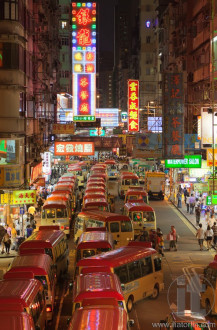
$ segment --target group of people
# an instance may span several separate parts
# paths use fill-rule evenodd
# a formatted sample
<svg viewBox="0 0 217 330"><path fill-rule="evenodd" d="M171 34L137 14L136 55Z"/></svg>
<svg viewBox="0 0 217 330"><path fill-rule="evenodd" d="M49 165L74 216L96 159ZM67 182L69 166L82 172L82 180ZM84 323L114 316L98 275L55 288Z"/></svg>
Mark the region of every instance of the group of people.
<svg viewBox="0 0 217 330"><path fill-rule="evenodd" d="M198 242L201 251L203 250L203 246L204 240L206 240L207 248L207 250L210 250L212 248L212 244L213 242L213 247L216 251L217 241L217 225L215 221L213 224L213 226L211 226L208 224L207 228L205 231L202 227L202 226L201 222L197 231L196 236L198 238Z"/></svg>
<svg viewBox="0 0 217 330"><path fill-rule="evenodd" d="M164 239L163 234L160 228L158 226L157 230L152 229L148 232L146 228L147 227L143 227L143 233L142 233L138 236L136 240L139 241L151 242L152 243L152 247L158 251L163 257L164 255L164 250L165 248L164 243ZM167 235L167 239L169 242L169 249L171 252L174 248L175 251L177 251L177 240L178 234L177 236L176 230L174 226L171 226L171 228L169 234Z"/></svg>

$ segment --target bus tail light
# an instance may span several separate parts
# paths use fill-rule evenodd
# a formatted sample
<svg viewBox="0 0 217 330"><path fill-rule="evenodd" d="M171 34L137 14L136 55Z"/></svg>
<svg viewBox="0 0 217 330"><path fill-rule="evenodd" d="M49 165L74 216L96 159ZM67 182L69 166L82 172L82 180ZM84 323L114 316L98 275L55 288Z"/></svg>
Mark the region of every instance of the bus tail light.
<svg viewBox="0 0 217 330"><path fill-rule="evenodd" d="M52 306L51 305L47 305L46 310L46 312L52 312Z"/></svg>
<svg viewBox="0 0 217 330"><path fill-rule="evenodd" d="M69 226L65 226L64 228L65 230L69 230Z"/></svg>

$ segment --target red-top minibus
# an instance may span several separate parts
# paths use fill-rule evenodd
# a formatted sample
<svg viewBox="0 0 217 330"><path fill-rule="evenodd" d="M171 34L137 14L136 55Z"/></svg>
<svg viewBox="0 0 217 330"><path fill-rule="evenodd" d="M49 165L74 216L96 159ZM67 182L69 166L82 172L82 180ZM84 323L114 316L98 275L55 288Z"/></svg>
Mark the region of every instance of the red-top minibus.
<svg viewBox="0 0 217 330"><path fill-rule="evenodd" d="M109 212L109 205L105 198L93 198L89 199L86 199L82 207L82 211L85 211L89 209L94 209L98 210L105 211Z"/></svg>
<svg viewBox="0 0 217 330"><path fill-rule="evenodd" d="M77 263L80 259L84 258L104 252L107 252L114 249L114 241L112 236L111 233L103 231L102 232L98 231L89 231L91 232L86 232L82 233L79 239L76 250L76 261Z"/></svg>
<svg viewBox="0 0 217 330"><path fill-rule="evenodd" d="M106 186L105 182L101 182L101 180L99 181L95 180L91 180L87 182L87 187L86 188L90 187L91 186L97 186L101 187L106 188Z"/></svg>
<svg viewBox="0 0 217 330"><path fill-rule="evenodd" d="M104 187L103 186L99 187L96 185L88 187L87 187L85 191L85 194L88 194L94 192L103 192L105 196L106 192L106 191Z"/></svg>
<svg viewBox="0 0 217 330"><path fill-rule="evenodd" d="M56 281L55 270L53 266L53 262L49 256L45 254L39 254L33 255L27 255L17 256L12 262L7 273L4 275L4 279L10 278L11 280L14 275L14 280L20 272L24 273L26 272L30 272L34 274L34 278L38 280L42 283L44 290L46 301L46 309L47 321L52 320L53 312L54 308L55 292Z"/></svg>
<svg viewBox="0 0 217 330"><path fill-rule="evenodd" d="M101 192L99 192L95 191L97 192L88 193L84 195L83 202L84 203L86 199L90 199L101 198L106 198L105 194Z"/></svg>
<svg viewBox="0 0 217 330"><path fill-rule="evenodd" d="M119 186L119 196L123 199L130 186L138 186L139 184L139 180L138 176L133 173L129 172L122 172L120 179Z"/></svg>
<svg viewBox="0 0 217 330"><path fill-rule="evenodd" d="M138 201L136 200L142 201L148 204L149 203L148 198L148 193L143 190L138 190L131 188L133 189L128 189L128 190L125 195L125 203L130 202L133 200L134 201Z"/></svg>
<svg viewBox="0 0 217 330"><path fill-rule="evenodd" d="M88 299L83 303L83 307L78 309L74 312L73 316L69 324L68 330L112 330L125 330L129 329L128 326L128 319L127 312L123 308L119 307L117 302L113 299L105 299L107 300L105 305L102 305L101 300L93 299Z"/></svg>
<svg viewBox="0 0 217 330"><path fill-rule="evenodd" d="M113 272L118 276L121 283L128 311L132 311L133 303L150 296L152 299L156 299L164 287L161 258L155 249L147 247L147 242L132 242L129 246L125 246L115 250L80 260L77 264L76 270L76 274L80 274L83 267L110 267L111 272Z"/></svg>
<svg viewBox="0 0 217 330"><path fill-rule="evenodd" d="M62 277L62 275L68 271L68 248L66 236L63 231L56 229L60 227L58 226L54 227L50 226L40 226L39 231L35 232L20 245L19 250L23 255L26 250L30 249L34 250L35 249L44 249L45 253L49 255L52 259L56 268L57 276L58 279Z"/></svg>
<svg viewBox="0 0 217 330"><path fill-rule="evenodd" d="M119 306L126 309L125 301L123 295L120 282L116 274L112 273L105 273L99 272L101 273L81 274L76 277L75 282L73 288L73 306L72 313L78 308L82 307L83 299L90 298L101 299L103 305L103 299L109 298L113 298L117 301Z"/></svg>
<svg viewBox="0 0 217 330"><path fill-rule="evenodd" d="M40 281L33 279L29 279L25 278L19 279L9 279L0 281L0 328L6 330L22 330L45 329L46 323L46 309L44 293L43 287Z"/></svg>

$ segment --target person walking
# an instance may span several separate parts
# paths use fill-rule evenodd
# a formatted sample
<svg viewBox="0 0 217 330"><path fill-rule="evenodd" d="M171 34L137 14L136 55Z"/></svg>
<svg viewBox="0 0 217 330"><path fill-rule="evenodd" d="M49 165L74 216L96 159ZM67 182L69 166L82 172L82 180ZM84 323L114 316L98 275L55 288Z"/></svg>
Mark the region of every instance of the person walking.
<svg viewBox="0 0 217 330"><path fill-rule="evenodd" d="M143 231L141 235L139 235L139 241L147 241L145 242L149 241L149 234L145 226L143 227Z"/></svg>
<svg viewBox="0 0 217 330"><path fill-rule="evenodd" d="M170 241L169 246L170 251L172 251L172 248L174 248L176 252L177 250L176 242L177 240L177 235L176 230L174 226L171 226L171 229L168 235L169 241Z"/></svg>
<svg viewBox="0 0 217 330"><path fill-rule="evenodd" d="M208 224L207 229L205 233L205 236L207 244L207 250L210 250L213 237L213 231Z"/></svg>
<svg viewBox="0 0 217 330"><path fill-rule="evenodd" d="M14 250L16 249L16 244L17 236L17 232L15 228L15 226L14 224L11 232L11 242L12 246L11 249Z"/></svg>
<svg viewBox="0 0 217 330"><path fill-rule="evenodd" d="M32 226L31 228L29 224L26 229L26 236L27 238L32 235L33 230Z"/></svg>
<svg viewBox="0 0 217 330"><path fill-rule="evenodd" d="M199 204L197 203L195 207L195 212L196 220L196 224L199 225L200 221L201 210L200 203Z"/></svg>
<svg viewBox="0 0 217 330"><path fill-rule="evenodd" d="M188 194L188 192L186 187L184 187L184 192L183 190L184 196L184 200L186 205L186 201Z"/></svg>
<svg viewBox="0 0 217 330"><path fill-rule="evenodd" d="M157 238L158 253L159 252L164 258L164 252L163 254L164 246L164 240L163 235L161 232Z"/></svg>
<svg viewBox="0 0 217 330"><path fill-rule="evenodd" d="M199 229L197 231L196 236L198 239L198 243L200 247L200 251L204 250L203 249L203 245L204 239L205 234L203 228L202 229L202 225L200 222L199 227Z"/></svg>
<svg viewBox="0 0 217 330"><path fill-rule="evenodd" d="M10 251L11 240L9 234L8 234L6 229L5 234L2 240L2 241L4 244L6 252L6 254L10 254L9 250Z"/></svg>
<svg viewBox="0 0 217 330"><path fill-rule="evenodd" d="M195 198L192 192L190 199L189 197L190 210L190 214L193 214L194 212L195 202Z"/></svg>
<svg viewBox="0 0 217 330"><path fill-rule="evenodd" d="M177 197L178 205L177 206L178 208L182 208L182 195L180 191L177 193Z"/></svg>
<svg viewBox="0 0 217 330"><path fill-rule="evenodd" d="M213 233L213 240L214 248L216 248L217 240L217 226L215 221L212 227Z"/></svg>
<svg viewBox="0 0 217 330"><path fill-rule="evenodd" d="M11 237L11 232L12 230L10 226L6 225L5 228L9 236Z"/></svg>
<svg viewBox="0 0 217 330"><path fill-rule="evenodd" d="M187 213L189 213L189 201L190 197L188 191L187 194L186 201Z"/></svg>

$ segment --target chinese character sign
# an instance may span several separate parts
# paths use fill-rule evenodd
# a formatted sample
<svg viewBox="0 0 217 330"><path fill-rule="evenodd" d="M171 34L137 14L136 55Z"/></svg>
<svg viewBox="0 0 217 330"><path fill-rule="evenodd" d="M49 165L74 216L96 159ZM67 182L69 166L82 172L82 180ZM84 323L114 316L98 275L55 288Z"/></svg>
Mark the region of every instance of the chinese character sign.
<svg viewBox="0 0 217 330"><path fill-rule="evenodd" d="M164 158L171 159L178 158L184 158L184 108L183 85L183 78L182 73L165 73L164 80L164 100L163 123L163 152Z"/></svg>
<svg viewBox="0 0 217 330"><path fill-rule="evenodd" d="M26 190L24 191L13 191L13 204L35 204L36 202L36 191L34 190Z"/></svg>
<svg viewBox="0 0 217 330"><path fill-rule="evenodd" d="M46 152L44 154L43 163L42 163L43 165L42 170L43 174L48 175L52 174L51 173L51 154L50 152Z"/></svg>
<svg viewBox="0 0 217 330"><path fill-rule="evenodd" d="M74 124L53 124L53 126L52 133L55 134L74 134Z"/></svg>
<svg viewBox="0 0 217 330"><path fill-rule="evenodd" d="M128 80L128 130L131 132L138 132L139 130L139 81L137 80Z"/></svg>
<svg viewBox="0 0 217 330"><path fill-rule="evenodd" d="M72 61L73 83L73 111L74 115L73 120L77 122L82 121L95 121L96 99L96 13L96 2L78 3L72 2Z"/></svg>
<svg viewBox="0 0 217 330"><path fill-rule="evenodd" d="M55 156L59 155L66 156L70 155L73 156L73 155L84 156L94 155L95 151L94 144L93 142L55 142L55 146L54 153Z"/></svg>

